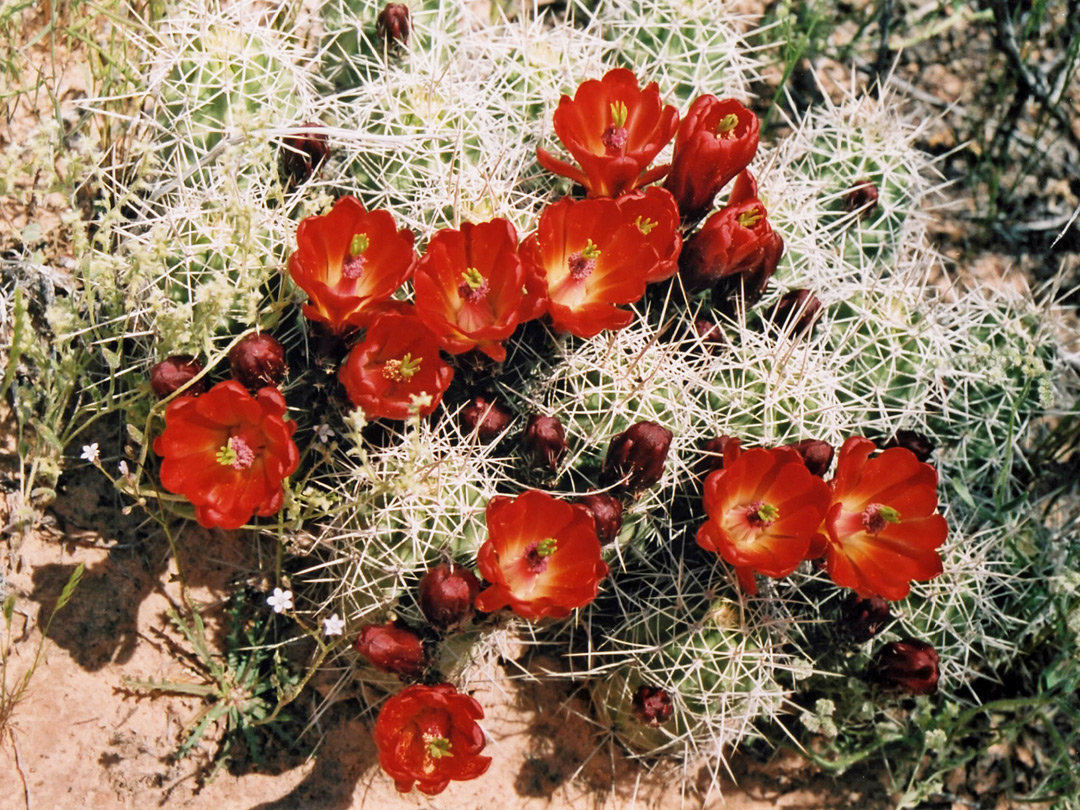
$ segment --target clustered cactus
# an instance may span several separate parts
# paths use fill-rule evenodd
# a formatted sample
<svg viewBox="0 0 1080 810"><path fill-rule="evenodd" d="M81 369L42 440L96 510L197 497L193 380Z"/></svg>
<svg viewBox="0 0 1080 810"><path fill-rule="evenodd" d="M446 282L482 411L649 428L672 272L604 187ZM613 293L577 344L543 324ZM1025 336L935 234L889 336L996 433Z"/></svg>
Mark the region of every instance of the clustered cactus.
<svg viewBox="0 0 1080 810"><path fill-rule="evenodd" d="M368 237L350 236L344 258L298 259L297 227L313 233L347 208L384 212L424 250L496 216L524 235L519 252L543 266L542 236L555 210L600 217L661 194L659 189L607 201L655 177L637 172L615 183L554 156L553 117L584 80L615 76L653 83L681 115L704 94L745 96L757 64L720 3L575 2L569 21L525 18L482 24L461 4L329 0L322 9L323 39L313 50L284 32L274 13L180 4L140 43L151 104L131 114L123 172L98 153L96 176L109 193L76 239L76 275L91 297L53 306L47 316L60 342L90 329L100 349L77 373L102 410L122 413L130 448L118 486L140 500L191 515L157 486L186 495L204 525L256 524L294 554L285 564L300 620L343 616L347 632L333 649L350 676L394 693L376 727L384 767L406 791L417 779L385 752L397 743L390 718L430 710L441 724L421 753L439 768L417 784L429 794L486 770L478 704L462 692L524 639L562 651L566 677L587 680L597 713L632 752L720 761L733 744L792 721L794 705L825 693L802 717L810 732L840 734L831 718L863 711L871 681L914 694L962 694L1017 652L1017 626L1039 603L1020 582L1063 564L1047 554L1047 533L1009 477L1035 422L1065 379L1046 305L1029 297L943 289L922 227L933 165L912 145L916 132L883 101L856 97L809 113L751 163L756 178L732 172L731 199L710 217L714 188L654 254L659 268L643 298L619 301L620 329L588 330L569 299L548 308L556 328L523 315L503 335L478 338L462 327L450 364L413 348L393 369L396 384L446 364L438 388L375 413L365 364L381 328L358 304L340 318L309 280L328 264L350 262L358 279L374 260ZM940 551L942 575L916 577L909 596L887 605L855 603L814 562L798 560L749 589L743 575L693 537L707 519L701 493L707 475L733 459L721 437L774 452L828 480L833 449L858 436L916 451L935 466L950 537ZM537 579L586 525L597 549L587 594L551 604L514 593L513 553ZM266 443L265 480L223 506L184 453L193 436L206 438L226 490L247 481ZM420 281L414 289L395 283L381 299L395 341L413 329L409 301L424 307ZM551 524L551 537L513 552L513 520ZM582 182L595 198L554 203L571 185L536 163ZM611 105L610 149L625 149L625 110ZM742 137L745 108L719 111L719 131ZM587 277L601 251L591 239L570 269ZM692 179L678 173L680 134L668 190L687 200ZM59 376L63 358L36 347L38 374ZM760 224L769 233L747 247L724 240ZM469 267L460 294L486 289L483 273ZM450 738L469 739L468 756L452 763ZM642 241L663 216L637 216ZM245 410L243 420L213 421L225 407ZM721 279L703 275L722 255L729 264ZM844 693L838 674L864 685ZM662 8L671 26L651 24Z"/></svg>

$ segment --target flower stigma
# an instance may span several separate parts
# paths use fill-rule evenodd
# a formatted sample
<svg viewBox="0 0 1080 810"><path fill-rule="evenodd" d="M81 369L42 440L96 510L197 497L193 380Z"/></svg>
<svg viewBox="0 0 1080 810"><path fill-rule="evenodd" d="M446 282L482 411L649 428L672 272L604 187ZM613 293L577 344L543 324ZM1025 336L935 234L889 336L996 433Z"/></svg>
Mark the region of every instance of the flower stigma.
<svg viewBox="0 0 1080 810"><path fill-rule="evenodd" d="M370 245L369 237L362 233L353 235L350 244L348 254L342 268L342 272L345 277L351 279L357 279L362 275L365 263L363 255Z"/></svg>
<svg viewBox="0 0 1080 810"><path fill-rule="evenodd" d="M601 256L601 251L589 238L584 249L571 255L568 261L570 273L575 280L580 281L589 277L596 268L596 260Z"/></svg>
<svg viewBox="0 0 1080 810"><path fill-rule="evenodd" d="M620 153L625 147L628 141L628 131L625 126L628 116L628 109L624 102L619 101L609 104L612 124L606 128L601 137L601 141L607 150Z"/></svg>
<svg viewBox="0 0 1080 810"><path fill-rule="evenodd" d="M736 218L739 224L744 227L751 228L763 219L763 215L759 208L755 208L739 214Z"/></svg>
<svg viewBox="0 0 1080 810"><path fill-rule="evenodd" d="M735 130L739 122L737 114L727 114L719 122L716 129L716 134L723 139L734 140L736 137Z"/></svg>
<svg viewBox="0 0 1080 810"><path fill-rule="evenodd" d="M639 215L635 221L635 224L640 231L645 235L649 235L654 228L658 225L658 222L647 217L643 217Z"/></svg>
<svg viewBox="0 0 1080 810"><path fill-rule="evenodd" d="M401 359L396 359L388 361L384 364L382 371L384 377L395 382L402 382L410 379L419 371L423 357L413 358L411 352L404 355Z"/></svg>
<svg viewBox="0 0 1080 810"><path fill-rule="evenodd" d="M884 530L887 524L896 524L900 522L900 513L895 508L873 502L862 512L862 522L865 530L874 536Z"/></svg>
<svg viewBox="0 0 1080 810"><path fill-rule="evenodd" d="M223 466L230 466L234 469L241 470L249 468L254 461L255 454L247 442L238 436L233 436L228 439L227 444L219 449L215 457L216 461Z"/></svg>
<svg viewBox="0 0 1080 810"><path fill-rule="evenodd" d="M483 299L489 288L488 280L474 267L470 267L461 273L462 282L459 286L458 291L460 296L471 303L474 303Z"/></svg>
<svg viewBox="0 0 1080 810"><path fill-rule="evenodd" d="M447 738L439 736L427 739L426 749L429 757L434 760L453 757L451 741Z"/></svg>

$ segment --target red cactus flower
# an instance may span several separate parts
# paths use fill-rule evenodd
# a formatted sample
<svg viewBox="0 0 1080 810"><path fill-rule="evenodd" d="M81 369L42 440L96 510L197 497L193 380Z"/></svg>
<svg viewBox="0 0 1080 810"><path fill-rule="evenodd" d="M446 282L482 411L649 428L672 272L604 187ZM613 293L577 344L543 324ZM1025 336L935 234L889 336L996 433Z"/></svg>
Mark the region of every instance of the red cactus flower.
<svg viewBox="0 0 1080 810"><path fill-rule="evenodd" d="M416 313L438 338L443 349L454 355L476 348L497 362L505 360L506 350L502 343L520 323L538 316L543 310L543 283L535 276L528 273L517 254L517 234L512 224L503 218L479 224L464 223L460 230L444 229L435 233L417 267L414 278Z"/></svg>
<svg viewBox="0 0 1080 810"><path fill-rule="evenodd" d="M427 416L435 410L453 377L453 370L441 359L436 338L407 308L382 314L369 328L362 342L353 347L338 373L339 380L345 386L351 403L363 409L367 418L407 419L413 411L415 397L430 396L430 403L418 410L419 416Z"/></svg>
<svg viewBox="0 0 1080 810"><path fill-rule="evenodd" d="M236 380L220 382L200 397L181 396L170 403L165 412L165 430L154 442L153 451L163 458L160 473L161 483L168 491L183 495L194 505L198 524L208 528L236 529L248 522L254 514L268 516L277 513L283 502L283 480L297 470L300 455L292 438L297 423L285 420L286 404L280 392L270 387L261 389L253 396Z"/></svg>
<svg viewBox="0 0 1080 810"><path fill-rule="evenodd" d="M405 677L418 677L423 673L427 665L427 657L421 639L413 632L392 622L383 625L369 624L363 626L353 646L371 665L380 671Z"/></svg>
<svg viewBox="0 0 1080 810"><path fill-rule="evenodd" d="M573 609L589 604L597 595L599 583L608 573L608 567L600 558L600 547L592 515L586 507L561 501L539 491L531 490L513 498L498 495L490 500L486 512L489 537L478 552L478 565L481 575L493 584L479 594L475 607L485 612L492 612L508 606L520 616L532 620L548 617L563 618Z"/></svg>
<svg viewBox="0 0 1080 810"><path fill-rule="evenodd" d="M482 707L473 697L459 693L451 684L439 684L434 686L418 685L410 686L388 700L381 709L373 731L373 738L378 749L380 766L394 781L399 792L410 792L413 786L426 795L435 795L443 791L451 781L465 781L477 778L486 772L492 759L481 755L486 743L485 736L477 721L484 718Z"/></svg>
<svg viewBox="0 0 1080 810"><path fill-rule="evenodd" d="M810 473L796 452L787 448L739 450L734 446L731 451L725 450L723 469L710 473L705 482L704 503L708 521L696 532L698 546L717 553L734 566L742 587L752 595L758 592L754 572L778 578L789 575L805 557L812 537L817 531L828 507L829 497L828 485Z"/></svg>
<svg viewBox="0 0 1080 810"><path fill-rule="evenodd" d="M911 581L925 581L938 576L943 570L941 558L937 550L945 541L948 529L945 518L937 513L937 473L933 467L918 460L910 450L892 447L871 460L870 455L876 449L874 443L862 437L852 437L847 440L839 451L835 477L832 481L832 502L823 526L828 531L827 571L836 584L853 589L862 597L878 596L894 601L907 597Z"/></svg>
<svg viewBox="0 0 1080 810"><path fill-rule="evenodd" d="M688 292L698 292L722 284L722 298L742 292L749 304L755 302L764 290L765 284L775 271L783 252L783 240L772 230L764 207L755 196L736 204L725 207L708 218L700 230L685 243L679 261L681 278Z"/></svg>
<svg viewBox="0 0 1080 810"><path fill-rule="evenodd" d="M308 294L310 301L302 307L304 315L311 320L327 324L333 332L340 334L354 327L366 325L372 315L411 276L416 260L412 232L407 229L398 230L391 214L384 210L367 211L357 198L346 196L339 199L327 215L307 217L299 224L297 232L297 250L289 257L288 268L293 281Z"/></svg>
<svg viewBox="0 0 1080 810"><path fill-rule="evenodd" d="M672 258L672 247L677 239L673 226L677 221L672 197L661 189L650 189L639 196L578 201L566 198L545 208L541 214L538 230L522 244L522 255L546 282L549 312L556 330L570 332L580 337L591 337L606 329L621 329L631 322L634 314L616 307L642 298L647 283L663 277Z"/></svg>
<svg viewBox="0 0 1080 810"><path fill-rule="evenodd" d="M679 127L675 142L672 166L663 186L675 196L681 216L688 222L695 222L712 208L714 199L723 187L746 168L756 154L759 137L759 123L756 115L734 99L719 99L711 95L703 95L694 100Z"/></svg>
<svg viewBox="0 0 1080 810"><path fill-rule="evenodd" d="M656 82L640 89L635 75L627 69L617 68L608 71L601 80L589 80L579 86L573 98L563 95L553 118L556 135L578 163L580 168L557 158L542 148L537 149L537 161L548 170L567 177L584 186L590 197L616 197L664 177L669 167L665 165L648 170L648 166L675 134L678 127L678 112L674 107L663 105Z"/></svg>

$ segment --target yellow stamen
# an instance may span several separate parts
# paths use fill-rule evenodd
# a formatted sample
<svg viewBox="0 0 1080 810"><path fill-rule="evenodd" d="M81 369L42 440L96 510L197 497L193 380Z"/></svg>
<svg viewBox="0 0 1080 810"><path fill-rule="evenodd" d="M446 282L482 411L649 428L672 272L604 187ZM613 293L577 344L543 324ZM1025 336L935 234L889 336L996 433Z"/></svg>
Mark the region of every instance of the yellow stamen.
<svg viewBox="0 0 1080 810"><path fill-rule="evenodd" d="M399 360L395 359L386 362L383 367L382 372L385 377L396 382L401 382L410 379L420 370L420 367L423 357L413 359L411 353L407 353Z"/></svg>

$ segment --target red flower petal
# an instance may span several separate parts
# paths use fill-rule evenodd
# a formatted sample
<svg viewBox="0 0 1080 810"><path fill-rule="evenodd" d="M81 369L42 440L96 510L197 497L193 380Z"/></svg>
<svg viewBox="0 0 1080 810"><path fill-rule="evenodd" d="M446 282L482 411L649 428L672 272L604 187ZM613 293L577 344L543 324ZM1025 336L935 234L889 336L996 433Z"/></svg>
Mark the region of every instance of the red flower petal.
<svg viewBox="0 0 1080 810"><path fill-rule="evenodd" d="M283 421L286 403L277 389L263 388L254 398L241 383L230 380L216 385L200 397L178 397L165 411L166 430L154 441L154 450L162 459L160 475L162 486L171 492L184 495L195 507L197 521L205 527L238 528L248 522L254 514L269 516L279 510L283 500L282 480L297 470L300 454L291 439L296 423Z"/></svg>
<svg viewBox="0 0 1080 810"><path fill-rule="evenodd" d="M608 574L608 567L600 558L600 547L591 513L579 504L569 504L538 491L528 491L515 498L495 497L489 502L486 515L489 537L478 552L478 567L483 577L493 584L479 594L475 605L480 611L491 612L508 606L518 615L533 620L548 617L562 618L568 615L572 609L586 605L596 597L600 580Z"/></svg>

